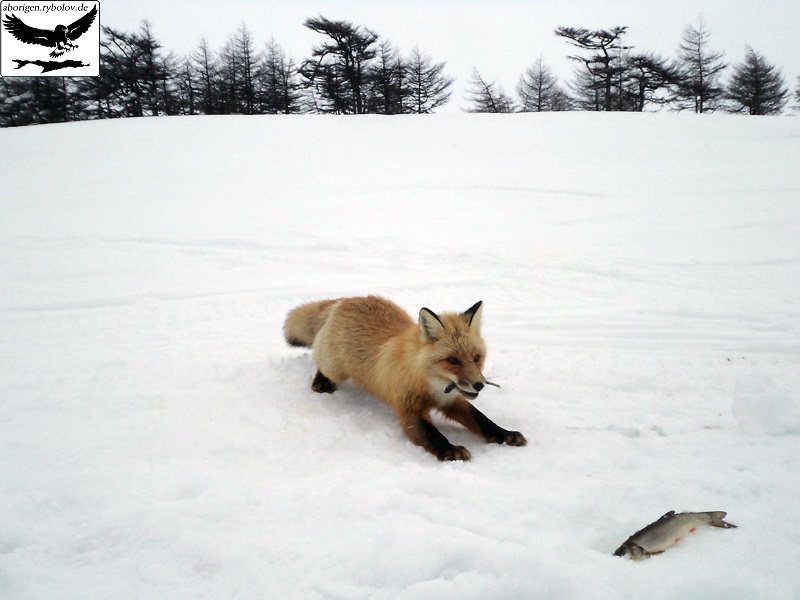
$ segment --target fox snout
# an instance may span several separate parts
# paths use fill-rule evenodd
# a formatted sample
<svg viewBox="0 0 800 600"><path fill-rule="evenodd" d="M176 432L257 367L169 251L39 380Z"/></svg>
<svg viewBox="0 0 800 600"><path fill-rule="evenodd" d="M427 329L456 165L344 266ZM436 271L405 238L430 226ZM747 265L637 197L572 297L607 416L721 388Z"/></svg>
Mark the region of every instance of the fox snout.
<svg viewBox="0 0 800 600"><path fill-rule="evenodd" d="M472 400L478 397L479 392L486 386L481 375L481 380L473 382L464 379L452 380L450 382L447 386L444 391L447 394L456 389L465 397L470 400Z"/></svg>
<svg viewBox="0 0 800 600"><path fill-rule="evenodd" d="M474 364L471 369L468 367L458 380L459 387L469 390L473 390L476 392L480 392L485 386L485 379L478 364Z"/></svg>
<svg viewBox="0 0 800 600"><path fill-rule="evenodd" d="M459 381L458 387L462 394L466 395L469 399L473 399L477 397L479 393L484 387L484 382L480 380L473 383L469 381Z"/></svg>

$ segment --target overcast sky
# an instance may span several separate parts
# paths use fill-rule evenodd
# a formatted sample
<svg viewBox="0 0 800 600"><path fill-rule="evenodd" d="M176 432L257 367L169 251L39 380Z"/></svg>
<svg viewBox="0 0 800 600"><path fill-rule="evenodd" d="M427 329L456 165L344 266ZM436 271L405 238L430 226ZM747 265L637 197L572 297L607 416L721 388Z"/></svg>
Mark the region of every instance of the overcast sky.
<svg viewBox="0 0 800 600"><path fill-rule="evenodd" d="M211 48L217 51L244 22L260 49L272 36L298 64L322 38L301 26L306 17L321 14L331 19L340 19L368 27L406 53L416 45L436 61L447 63L446 71L458 81L449 109L465 106L464 91L474 65L487 80L497 80L508 94L512 94L520 76L540 55L562 80L570 79L575 65L565 57L573 49L552 33L557 26L607 28L619 25L629 27L625 42L641 50L650 50L673 57L687 26L703 19L710 33L711 49L724 52L727 62L741 63L747 43L781 70L790 89L795 90L800 72L800 45L797 41L800 21L800 0L608 0L604 2L593 0L345 0L229 0L101 0L101 24L129 31L135 29L147 18L157 39L166 48L182 55L190 52L204 34Z"/></svg>

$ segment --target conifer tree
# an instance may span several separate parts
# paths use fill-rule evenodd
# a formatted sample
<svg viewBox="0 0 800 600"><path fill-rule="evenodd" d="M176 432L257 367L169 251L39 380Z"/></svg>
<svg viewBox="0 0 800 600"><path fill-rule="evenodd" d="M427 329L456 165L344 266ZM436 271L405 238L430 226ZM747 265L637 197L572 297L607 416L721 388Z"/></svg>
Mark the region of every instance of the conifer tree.
<svg viewBox="0 0 800 600"><path fill-rule="evenodd" d="M712 112L717 109L724 94L724 88L720 80L722 72L728 65L722 60L724 53L712 51L709 46L710 33L701 18L697 26L691 25L686 28L678 53L679 80L676 86L673 98L678 110L691 109L697 113Z"/></svg>
<svg viewBox="0 0 800 600"><path fill-rule="evenodd" d="M472 77L468 91L468 97L470 104L466 111L476 113L509 113L514 111L513 101L506 95L496 81L488 82L482 77L477 68L473 68Z"/></svg>
<svg viewBox="0 0 800 600"><path fill-rule="evenodd" d="M798 76L798 80L796 89L795 90L795 101L797 105L797 110L800 110L800 76Z"/></svg>
<svg viewBox="0 0 800 600"><path fill-rule="evenodd" d="M309 88L314 91L315 105L320 112L339 114L364 114L368 109L367 94L369 90L371 70L370 63L376 56L375 44L378 38L377 34L369 30L345 21L333 21L320 16L305 20L304 26L313 31L324 35L327 39L324 43L313 48L312 57L303 62L300 68L300 72Z"/></svg>
<svg viewBox="0 0 800 600"><path fill-rule="evenodd" d="M624 54L630 47L623 45L621 41L628 27L618 26L610 29L589 30L584 28L560 27L555 30L556 35L565 39L570 44L588 53L588 55L573 55L568 58L580 63L581 67L578 72L576 81L573 86L585 107L602 111L624 110L623 104L626 69Z"/></svg>
<svg viewBox="0 0 800 600"><path fill-rule="evenodd" d="M556 77L544 62L543 58L539 57L535 63L527 69L521 77L517 87L517 92L520 102L520 111L525 112L559 111L570 110L571 102L568 96L561 88Z"/></svg>
<svg viewBox="0 0 800 600"><path fill-rule="evenodd" d="M640 112L644 110L645 104L665 104L670 101L668 94L669 87L679 82L679 69L663 58L651 52L630 54L626 57L627 69L627 109Z"/></svg>
<svg viewBox="0 0 800 600"><path fill-rule="evenodd" d="M403 100L406 93L405 84L406 66L390 42L384 40L379 43L375 59L371 65L369 79L371 86L371 90L368 94L368 104L366 112L382 114L400 114L404 112Z"/></svg>
<svg viewBox="0 0 800 600"><path fill-rule="evenodd" d="M257 110L257 79L260 66L260 58L256 51L251 32L243 23L234 35L229 38L220 55L220 84L224 108L223 112L229 114L256 114Z"/></svg>
<svg viewBox="0 0 800 600"><path fill-rule="evenodd" d="M429 55L422 53L416 46L411 53L405 68L405 87L407 92L404 99L405 112L417 114L431 113L448 102L452 92L451 88L455 80L444 73L445 62L434 63Z"/></svg>
<svg viewBox="0 0 800 600"><path fill-rule="evenodd" d="M26 77L22 78L2 78L2 87L0 87L0 127L66 122L79 119L79 100L76 87L71 78L59 77Z"/></svg>
<svg viewBox="0 0 800 600"><path fill-rule="evenodd" d="M161 45L154 37L147 22L143 20L139 33L128 33L102 26L103 36L101 40L101 74L98 82L87 85L92 102L97 103L99 93L105 95L106 116L156 116L160 114L178 114L175 93L175 60L172 54L163 54Z"/></svg>
<svg viewBox="0 0 800 600"><path fill-rule="evenodd" d="M218 59L210 48L204 35L199 43L189 55L187 61L193 88L196 97L194 103L199 113L210 115L217 114L221 111L220 68Z"/></svg>
<svg viewBox="0 0 800 600"><path fill-rule="evenodd" d="M270 114L295 114L302 111L302 98L301 87L298 81L298 72L293 60L287 57L282 47L272 38L267 44L264 54L263 63L261 71L261 91L263 111Z"/></svg>
<svg viewBox="0 0 800 600"><path fill-rule="evenodd" d="M733 74L727 88L727 97L732 103L731 111L745 113L752 115L768 115L779 114L787 102L789 93L781 73L777 68L767 62L763 57L748 46L746 50L744 62L733 67Z"/></svg>

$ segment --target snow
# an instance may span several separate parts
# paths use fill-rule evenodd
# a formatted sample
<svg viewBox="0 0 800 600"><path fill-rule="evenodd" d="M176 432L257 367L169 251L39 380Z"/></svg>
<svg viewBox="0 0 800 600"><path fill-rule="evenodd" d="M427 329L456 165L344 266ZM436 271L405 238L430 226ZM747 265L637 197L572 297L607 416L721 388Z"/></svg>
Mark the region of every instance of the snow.
<svg viewBox="0 0 800 600"><path fill-rule="evenodd" d="M502 598L795 599L800 597L800 438L800 121L786 117L581 113L529 115L440 115L417 117L200 117L133 119L0 130L0 597L9 599ZM487 388L475 404L502 426L523 431L530 443L523 448L489 445L454 424L439 423L448 439L471 449L470 463L440 463L407 440L389 410L349 384L324 397L309 390L314 368L309 351L287 347L280 332L287 311L306 300L370 293L384 294L409 310L463 310L483 299L488 376L503 388ZM702 529L664 554L638 564L611 554L634 531L672 510L725 510L737 530Z"/></svg>

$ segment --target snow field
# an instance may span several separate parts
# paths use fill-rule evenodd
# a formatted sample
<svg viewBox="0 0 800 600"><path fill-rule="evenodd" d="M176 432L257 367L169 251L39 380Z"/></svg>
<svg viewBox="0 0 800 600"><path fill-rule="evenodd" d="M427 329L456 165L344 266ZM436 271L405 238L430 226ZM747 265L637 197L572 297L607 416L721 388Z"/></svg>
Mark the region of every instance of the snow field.
<svg viewBox="0 0 800 600"><path fill-rule="evenodd" d="M567 115L445 115L427 118L173 118L47 126L0 131L0 253L0 596L11 598L540 598L795 598L799 592L798 434L800 430L800 236L800 126L795 119L581 114ZM476 406L504 427L522 430L530 444L523 448L488 445L455 425L439 423L448 439L471 449L471 463L443 465L407 441L390 411L348 384L330 397L309 390L314 368L309 352L285 346L280 329L287 310L309 299L381 293L409 309L462 310L484 299L484 335L490 347L486 375L503 387L482 392ZM610 556L629 535L669 510L726 510L738 530L701 530L663 555L638 564Z"/></svg>

